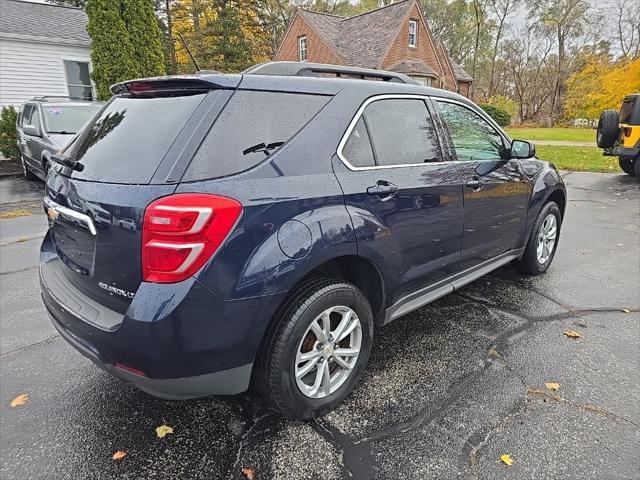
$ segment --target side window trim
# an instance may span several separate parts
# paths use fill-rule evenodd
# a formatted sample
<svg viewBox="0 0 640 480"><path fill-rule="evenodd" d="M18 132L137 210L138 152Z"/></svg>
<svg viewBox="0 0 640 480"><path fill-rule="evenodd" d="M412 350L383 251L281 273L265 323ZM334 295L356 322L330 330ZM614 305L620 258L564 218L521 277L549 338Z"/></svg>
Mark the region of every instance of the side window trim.
<svg viewBox="0 0 640 480"><path fill-rule="evenodd" d="M364 115L364 110L361 116L363 120L371 148L373 154L374 160L374 165L375 167L379 167L378 154L377 154L375 145L373 141L372 140L372 135L366 115Z"/></svg>
<svg viewBox="0 0 640 480"><path fill-rule="evenodd" d="M357 167L351 164L343 155L343 149L358 121L361 117L364 119L368 134L371 140L371 133L366 123L366 119L363 114L367 106L374 102L379 100L396 99L401 99L422 100L427 110L431 116L431 120L434 120L432 112L429 108L430 97L427 95L403 94L382 94L370 97L363 102L350 122L338 145L336 154L347 168L354 171L363 170L414 167L422 167L435 164L439 164L446 163L442 161L425 163L398 164L390 165L379 165L378 162L374 142L370 141L374 155L375 166ZM441 158L445 158L445 153L442 147L442 142L438 140L439 151ZM437 127L435 132L440 133Z"/></svg>

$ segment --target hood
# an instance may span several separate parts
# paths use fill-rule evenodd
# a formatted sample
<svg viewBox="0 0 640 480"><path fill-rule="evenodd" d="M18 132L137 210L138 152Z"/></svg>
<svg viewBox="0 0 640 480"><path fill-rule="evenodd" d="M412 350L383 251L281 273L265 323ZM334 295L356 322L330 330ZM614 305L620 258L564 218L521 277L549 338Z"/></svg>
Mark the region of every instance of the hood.
<svg viewBox="0 0 640 480"><path fill-rule="evenodd" d="M64 148L74 136L76 134L48 134L49 139L51 140L54 145L60 149Z"/></svg>

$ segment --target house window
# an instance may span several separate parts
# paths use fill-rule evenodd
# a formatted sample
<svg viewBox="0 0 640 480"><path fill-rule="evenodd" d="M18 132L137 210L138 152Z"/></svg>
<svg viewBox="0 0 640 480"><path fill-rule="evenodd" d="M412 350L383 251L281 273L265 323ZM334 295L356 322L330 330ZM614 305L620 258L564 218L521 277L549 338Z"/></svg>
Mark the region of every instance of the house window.
<svg viewBox="0 0 640 480"><path fill-rule="evenodd" d="M431 87L432 85L432 79L431 77L423 76L412 76L411 78L413 79L421 85Z"/></svg>
<svg viewBox="0 0 640 480"><path fill-rule="evenodd" d="M75 99L90 100L94 99L89 70L89 63L87 62L64 60L64 64L67 81L69 96Z"/></svg>
<svg viewBox="0 0 640 480"><path fill-rule="evenodd" d="M413 47L413 48L417 47L417 21L415 20L410 20L409 23L409 47Z"/></svg>
<svg viewBox="0 0 640 480"><path fill-rule="evenodd" d="M298 38L298 57L299 61L307 61L307 38L306 36L302 36Z"/></svg>

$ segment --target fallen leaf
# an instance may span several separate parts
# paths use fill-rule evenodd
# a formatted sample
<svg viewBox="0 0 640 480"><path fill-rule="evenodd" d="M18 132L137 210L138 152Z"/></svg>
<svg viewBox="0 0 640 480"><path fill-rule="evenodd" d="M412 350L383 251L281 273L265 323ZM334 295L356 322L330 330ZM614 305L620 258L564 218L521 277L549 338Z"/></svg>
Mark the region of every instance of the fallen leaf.
<svg viewBox="0 0 640 480"><path fill-rule="evenodd" d="M497 358L501 358L501 354L494 348L496 347L491 347L488 352L488 355L491 357Z"/></svg>
<svg viewBox="0 0 640 480"><path fill-rule="evenodd" d="M553 391L557 391L560 387L560 384L556 382L548 382L550 383L545 383L546 388Z"/></svg>
<svg viewBox="0 0 640 480"><path fill-rule="evenodd" d="M173 428L167 425L162 425L156 428L156 433L158 438L163 438L168 434L172 434L173 432Z"/></svg>
<svg viewBox="0 0 640 480"><path fill-rule="evenodd" d="M568 330L564 332L564 335L570 338L581 338L581 334L579 332L572 330Z"/></svg>
<svg viewBox="0 0 640 480"><path fill-rule="evenodd" d="M244 466L241 470L243 475L248 479L251 480L255 480L255 471L251 468L244 468Z"/></svg>
<svg viewBox="0 0 640 480"><path fill-rule="evenodd" d="M121 450L117 450L112 456L112 459L115 460L120 460L126 456L127 454L127 453Z"/></svg>
<svg viewBox="0 0 640 480"><path fill-rule="evenodd" d="M511 466L512 465L514 461L511 457L510 454L503 454L502 456L501 454L500 460L507 465Z"/></svg>
<svg viewBox="0 0 640 480"><path fill-rule="evenodd" d="M29 398L28 394L23 394L19 395L10 402L11 407L15 407L22 406L26 404Z"/></svg>

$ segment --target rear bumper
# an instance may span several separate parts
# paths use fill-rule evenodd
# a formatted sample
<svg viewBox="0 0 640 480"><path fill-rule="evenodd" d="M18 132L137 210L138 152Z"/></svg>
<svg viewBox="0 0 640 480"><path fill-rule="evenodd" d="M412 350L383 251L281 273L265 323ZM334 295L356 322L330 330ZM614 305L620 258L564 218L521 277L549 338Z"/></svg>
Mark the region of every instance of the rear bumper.
<svg viewBox="0 0 640 480"><path fill-rule="evenodd" d="M222 299L192 278L176 284L158 284L142 283L125 313L119 313L89 299L72 284L63 282L67 273L47 234L42 246L40 276L43 301L55 327L70 344L104 370L155 396L172 399L181 399L212 395L232 395L248 390L252 367L265 330L284 295L277 295L229 301ZM125 365L127 370L115 365Z"/></svg>
<svg viewBox="0 0 640 480"><path fill-rule="evenodd" d="M249 386L253 364L249 364L217 372L189 377L165 379L155 379L132 373L105 362L94 349L75 336L61 325L49 309L47 309L53 324L63 338L73 347L99 367L107 372L120 379L133 384L140 389L156 397L165 399L176 400L194 398L211 395L234 395L246 391Z"/></svg>
<svg viewBox="0 0 640 480"><path fill-rule="evenodd" d="M615 156L627 158L635 158L640 155L640 147L628 147L616 146L613 153Z"/></svg>

